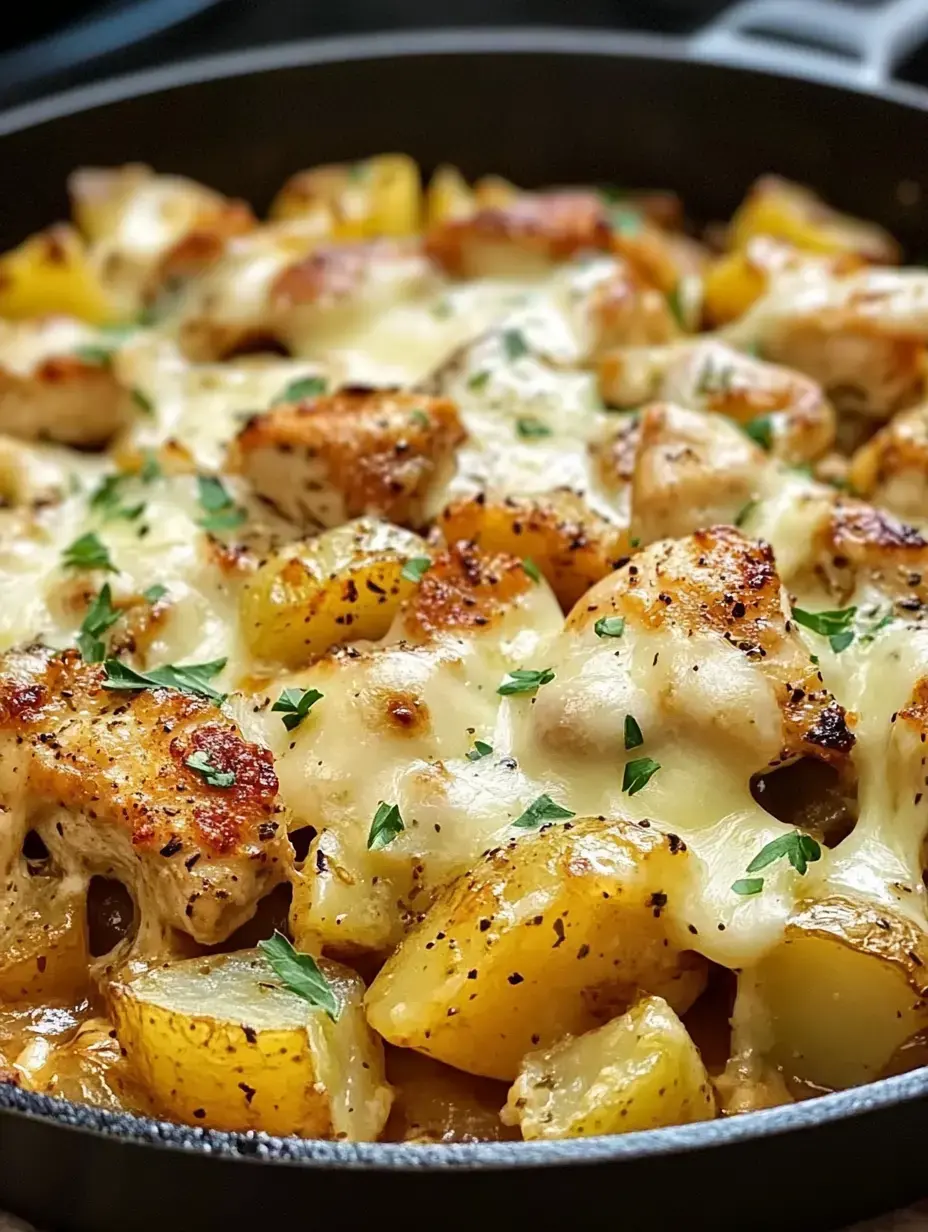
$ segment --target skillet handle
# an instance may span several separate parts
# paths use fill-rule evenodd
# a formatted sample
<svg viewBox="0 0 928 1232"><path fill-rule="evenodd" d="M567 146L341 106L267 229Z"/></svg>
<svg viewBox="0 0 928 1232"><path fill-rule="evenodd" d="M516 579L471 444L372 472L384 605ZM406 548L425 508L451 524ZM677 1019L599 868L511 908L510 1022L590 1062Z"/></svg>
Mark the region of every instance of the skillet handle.
<svg viewBox="0 0 928 1232"><path fill-rule="evenodd" d="M692 37L690 46L693 56L782 73L808 76L833 84L875 89L887 83L903 59L928 36L928 2L924 0L884 0L864 6L844 0L741 0Z"/></svg>

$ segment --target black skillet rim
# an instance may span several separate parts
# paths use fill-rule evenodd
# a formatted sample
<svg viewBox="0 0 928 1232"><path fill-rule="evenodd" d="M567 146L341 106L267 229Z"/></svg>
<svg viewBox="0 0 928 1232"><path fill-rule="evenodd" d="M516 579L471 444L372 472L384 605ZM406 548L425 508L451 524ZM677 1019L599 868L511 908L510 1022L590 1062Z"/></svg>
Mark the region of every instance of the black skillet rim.
<svg viewBox="0 0 928 1232"><path fill-rule="evenodd" d="M366 1171L507 1170L570 1165L594 1165L703 1150L810 1129L928 1097L928 1067L800 1103L713 1121L606 1137L543 1142L490 1142L463 1144L346 1143L204 1129L97 1108L0 1084L0 1113L51 1122L61 1127L124 1143L255 1162ZM481 53L596 55L700 63L723 72L765 72L694 55L689 40L615 31L542 28L507 29L490 27L373 34L296 42L190 60L136 74L109 79L15 107L0 114L0 138L65 116L143 95L217 79L338 61L426 55ZM836 86L801 71L786 74L779 68L773 76L791 75L833 89L862 93L916 110L928 111L928 90L892 81L876 89L864 83Z"/></svg>

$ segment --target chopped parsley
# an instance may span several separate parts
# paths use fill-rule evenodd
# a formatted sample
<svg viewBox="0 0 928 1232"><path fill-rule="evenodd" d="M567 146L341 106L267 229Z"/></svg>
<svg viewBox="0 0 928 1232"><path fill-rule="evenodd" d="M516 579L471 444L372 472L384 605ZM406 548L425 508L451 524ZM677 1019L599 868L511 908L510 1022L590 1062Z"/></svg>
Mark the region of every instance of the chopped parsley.
<svg viewBox="0 0 928 1232"><path fill-rule="evenodd" d="M505 354L508 360L513 362L529 354L529 348L523 333L517 329L512 328L502 331L502 343Z"/></svg>
<svg viewBox="0 0 928 1232"><path fill-rule="evenodd" d="M796 607L792 607L792 616L798 624L828 638L829 642L834 653L839 653L845 649L853 642L855 634L852 625L858 609L853 606L848 608L828 611L811 612Z"/></svg>
<svg viewBox="0 0 928 1232"><path fill-rule="evenodd" d="M367 850L379 850L391 844L405 828L403 820L397 805L381 802L373 818L367 842Z"/></svg>
<svg viewBox="0 0 928 1232"><path fill-rule="evenodd" d="M759 502L756 498L752 498L743 505L734 518L734 525L738 528L742 528L757 506Z"/></svg>
<svg viewBox="0 0 928 1232"><path fill-rule="evenodd" d="M153 415L155 407L152 401L144 391L137 387L133 387L131 391L131 398L135 405L146 415Z"/></svg>
<svg viewBox="0 0 928 1232"><path fill-rule="evenodd" d="M597 619L594 625L594 632L599 637L610 637L617 638L623 635L625 628L625 619L622 617L602 617Z"/></svg>
<svg viewBox="0 0 928 1232"><path fill-rule="evenodd" d="M143 592L143 597L148 603L153 604L157 602L168 593L167 587L160 583L156 583Z"/></svg>
<svg viewBox="0 0 928 1232"><path fill-rule="evenodd" d="M683 279L680 279L671 290L667 296L668 306L679 328L685 332L688 328L688 323L683 302Z"/></svg>
<svg viewBox="0 0 928 1232"><path fill-rule="evenodd" d="M423 428L428 428L430 423L428 415L422 409L415 409L410 412L410 421Z"/></svg>
<svg viewBox="0 0 928 1232"><path fill-rule="evenodd" d="M471 761L477 761L492 754L493 750L492 745L480 740L475 740L473 748L466 754L466 758Z"/></svg>
<svg viewBox="0 0 928 1232"><path fill-rule="evenodd" d="M608 210L610 225L613 231L626 238L633 238L643 230L643 222L641 214L627 206L617 205Z"/></svg>
<svg viewBox="0 0 928 1232"><path fill-rule="evenodd" d="M333 1021L337 1021L341 1012L341 1006L329 982L312 956L298 952L288 940L276 929L271 939L258 942L258 948L275 974L287 990L297 995L314 1007L324 1010Z"/></svg>
<svg viewBox="0 0 928 1232"><path fill-rule="evenodd" d="M537 584L541 583L542 574L537 564L530 558L523 558L522 565L524 570L531 580Z"/></svg>
<svg viewBox="0 0 928 1232"><path fill-rule="evenodd" d="M89 569L100 568L108 572L118 573L110 558L108 550L95 533L89 532L75 540L63 551L63 566L67 568Z"/></svg>
<svg viewBox="0 0 928 1232"><path fill-rule="evenodd" d="M642 790L661 767L659 763L648 757L630 760L625 764L623 778L622 791L631 796Z"/></svg>
<svg viewBox="0 0 928 1232"><path fill-rule="evenodd" d="M288 688L283 690L278 699L272 707L272 712L282 712L282 721L287 731L293 731L300 725L314 705L323 698L323 694L315 689L302 690L298 688Z"/></svg>
<svg viewBox="0 0 928 1232"><path fill-rule="evenodd" d="M226 662L225 658L202 664L167 665L144 672L139 672L116 659L107 659L103 662L106 676L102 687L112 690L136 691L145 689L168 688L203 696L220 704L225 696L213 689L207 682L224 668Z"/></svg>
<svg viewBox="0 0 928 1232"><path fill-rule="evenodd" d="M141 516L145 508L145 503L141 502L133 505L122 505L121 500L121 489L128 476L118 474L109 474L102 479L90 497L89 503L91 508L97 511L105 518L124 518L132 521Z"/></svg>
<svg viewBox="0 0 928 1232"><path fill-rule="evenodd" d="M764 878L742 878L737 880L732 884L731 888L735 893L744 896L749 896L757 894L763 890L764 884Z"/></svg>
<svg viewBox="0 0 928 1232"><path fill-rule="evenodd" d="M515 827L526 829L536 829L546 821L552 820L568 819L574 817L575 813L557 804L546 794L542 794L511 824Z"/></svg>
<svg viewBox="0 0 928 1232"><path fill-rule="evenodd" d="M83 345L75 348L73 355L86 363L101 367L108 367L112 363L113 349L97 345Z"/></svg>
<svg viewBox="0 0 928 1232"><path fill-rule="evenodd" d="M641 729L633 715L626 714L624 724L624 743L626 751L642 746L644 739Z"/></svg>
<svg viewBox="0 0 928 1232"><path fill-rule="evenodd" d="M185 766L201 775L209 786L220 788L227 788L234 785L236 781L236 774L231 771L223 771L214 765L210 759L208 752L202 749L198 749L184 762Z"/></svg>
<svg viewBox="0 0 928 1232"><path fill-rule="evenodd" d="M446 319L453 315L454 311L453 304L446 298L443 299L434 304L430 310L432 315L437 319L442 320Z"/></svg>
<svg viewBox="0 0 928 1232"><path fill-rule="evenodd" d="M139 474L143 483L148 484L155 481L163 476L163 472L159 462L153 450L147 449L143 451L143 461Z"/></svg>
<svg viewBox="0 0 928 1232"><path fill-rule="evenodd" d="M552 435L551 429L536 417L526 416L517 419L516 424L518 435L524 439L538 439Z"/></svg>
<svg viewBox="0 0 928 1232"><path fill-rule="evenodd" d="M641 537L632 537L630 540L630 547L635 550L641 546Z"/></svg>
<svg viewBox="0 0 928 1232"><path fill-rule="evenodd" d="M491 374L489 370L483 370L473 374L467 379L467 389L474 391L482 391L488 383L490 379Z"/></svg>
<svg viewBox="0 0 928 1232"><path fill-rule="evenodd" d="M282 403L297 402L324 394L329 386L326 378L316 375L311 375L293 380L277 395L272 400L271 406Z"/></svg>
<svg viewBox="0 0 928 1232"><path fill-rule="evenodd" d="M242 524L246 517L245 510L237 506L218 477L197 475L198 502L207 515L197 522L204 530L211 531L232 529Z"/></svg>
<svg viewBox="0 0 928 1232"><path fill-rule="evenodd" d="M101 662L105 655L105 643L101 640L104 633L118 620L120 612L112 606L111 588L107 582L102 588L90 606L81 625L77 643L82 659L86 662Z"/></svg>
<svg viewBox="0 0 928 1232"><path fill-rule="evenodd" d="M725 394L730 393L735 373L733 364L716 364L710 355L700 370L695 389L696 393L702 395L718 393Z"/></svg>
<svg viewBox="0 0 928 1232"><path fill-rule="evenodd" d="M556 674L550 668L537 670L536 669L514 669L507 674L497 689L497 693L504 696L519 694L535 693L542 686L553 680Z"/></svg>
<svg viewBox="0 0 928 1232"><path fill-rule="evenodd" d="M770 415L760 415L740 426L745 434L759 446L768 452L771 448L773 439L773 423Z"/></svg>
<svg viewBox="0 0 928 1232"><path fill-rule="evenodd" d="M891 608L866 628L860 635L859 640L861 644L868 644L875 640L877 634L895 620L895 614L892 608Z"/></svg>
<svg viewBox="0 0 928 1232"><path fill-rule="evenodd" d="M409 558L403 566L400 575L402 579L414 583L419 583L425 573L431 566L433 562L429 557L423 556Z"/></svg>
<svg viewBox="0 0 928 1232"><path fill-rule="evenodd" d="M818 842L807 834L795 830L766 844L750 862L746 870L749 874L758 872L778 860L786 858L794 869L801 875L805 875L809 863L818 861L821 857L821 848ZM762 892L764 879L755 877L736 880L732 885L733 892L742 895L750 895Z"/></svg>

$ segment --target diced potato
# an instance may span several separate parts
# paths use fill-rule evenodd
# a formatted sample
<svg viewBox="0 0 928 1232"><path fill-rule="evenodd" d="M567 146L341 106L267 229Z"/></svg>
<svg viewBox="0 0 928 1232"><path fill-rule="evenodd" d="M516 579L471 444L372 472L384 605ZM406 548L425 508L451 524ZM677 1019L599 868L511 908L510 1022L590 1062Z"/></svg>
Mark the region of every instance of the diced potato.
<svg viewBox="0 0 928 1232"><path fill-rule="evenodd" d="M414 534L372 519L360 519L274 554L256 572L241 592L239 614L243 634L253 656L295 668L308 663L335 645L363 639L377 640L385 635L403 598L412 590L414 583L400 576L407 559L427 553L424 542Z"/></svg>
<svg viewBox="0 0 928 1232"><path fill-rule="evenodd" d="M508 205L517 199L522 191L511 182L502 177L495 175L486 175L477 180L474 185L474 192L478 208L489 208L500 207Z"/></svg>
<svg viewBox="0 0 928 1232"><path fill-rule="evenodd" d="M550 584L562 606L567 610L595 583L615 569L617 560L628 551L627 529L610 524L593 512L581 497L565 490L537 498L465 498L452 503L441 512L439 524L448 543L467 539L489 554L505 553L533 561Z"/></svg>
<svg viewBox="0 0 928 1232"><path fill-rule="evenodd" d="M473 192L457 169L449 165L442 165L436 169L428 185L426 192L426 220L429 227L446 221L463 218L476 211L477 203Z"/></svg>
<svg viewBox="0 0 928 1232"><path fill-rule="evenodd" d="M387 1049L387 1075L397 1091L390 1119L384 1135L385 1139L420 1142L451 1142L494 1141L517 1138L518 1132L500 1122L500 1110L506 1096L506 1086L491 1080L462 1073L422 1055L405 1049Z"/></svg>
<svg viewBox="0 0 928 1232"><path fill-rule="evenodd" d="M270 213L273 219L282 220L307 217L321 210L328 213L331 237L337 240L354 240L384 236L406 236L416 233L421 226L422 192L418 167L407 155L388 154L352 164L335 164L297 173L284 186L273 202Z"/></svg>
<svg viewBox="0 0 928 1232"><path fill-rule="evenodd" d="M382 1048L365 1024L362 1008L363 982L353 971L323 959L319 963L341 1006L338 1022L282 986L264 958L255 950L166 964L111 989L117 1034L134 1072L164 1114L186 1122L226 1130L262 1130L271 1134L373 1140L379 1135L389 1112L392 1094L385 1081Z"/></svg>
<svg viewBox="0 0 928 1232"><path fill-rule="evenodd" d="M769 281L767 272L751 259L749 249L739 249L722 255L711 262L705 274L703 308L707 320L714 325L724 325L742 316L765 292Z"/></svg>
<svg viewBox="0 0 928 1232"><path fill-rule="evenodd" d="M756 968L756 987L764 1018L763 1033L772 1041L768 1058L790 1077L828 1088L854 1087L879 1077L902 1043L928 1025L928 980L924 974L928 960L928 939L909 922L877 907L840 898L831 898L810 904L790 922L783 942Z"/></svg>
<svg viewBox="0 0 928 1232"><path fill-rule="evenodd" d="M34 1037L16 1059L16 1069L26 1079L29 1089L117 1111L129 1110L144 1113L152 1111L143 1093L135 1089L115 1031L108 1020L97 1018L83 1023L75 1035L65 1041L57 1042L45 1036Z"/></svg>
<svg viewBox="0 0 928 1232"><path fill-rule="evenodd" d="M523 1060L519 1075L512 1087L502 1117L507 1124L520 1126L524 1139L579 1137L626 1132L713 1119L716 1114L715 1098L699 1052L676 1014L662 998L649 996L616 1020L576 1038L568 1037L549 1049L530 1052Z"/></svg>
<svg viewBox="0 0 928 1232"><path fill-rule="evenodd" d="M0 940L0 1004L48 1001L73 1002L79 1000L87 991L89 955L87 943L85 898L78 887L69 888L53 878L30 877L11 901L16 905L7 914Z"/></svg>
<svg viewBox="0 0 928 1232"><path fill-rule="evenodd" d="M653 909L651 896L676 894L689 870L687 850L655 829L615 817L589 818L543 829L487 853L480 862L443 892L386 963L369 990L366 1003L369 1022L389 1043L418 1050L471 1073L513 1080L525 1053L535 1046L548 1047L570 1033L580 1034L625 1010L641 989L665 996L682 1013L694 1000L705 982L705 960L672 944L660 910Z"/></svg>
<svg viewBox="0 0 928 1232"><path fill-rule="evenodd" d="M758 180L732 219L729 236L731 247L742 250L754 236L766 235L785 240L805 250L828 254L850 254L878 264L896 264L900 258L900 250L893 238L879 226L838 212L830 207L808 188L769 174Z"/></svg>
<svg viewBox="0 0 928 1232"><path fill-rule="evenodd" d="M83 241L74 229L66 225L58 225L30 237L18 247L0 256L0 316L16 319L53 314L69 315L94 324L104 323L111 314L105 291L90 261Z"/></svg>

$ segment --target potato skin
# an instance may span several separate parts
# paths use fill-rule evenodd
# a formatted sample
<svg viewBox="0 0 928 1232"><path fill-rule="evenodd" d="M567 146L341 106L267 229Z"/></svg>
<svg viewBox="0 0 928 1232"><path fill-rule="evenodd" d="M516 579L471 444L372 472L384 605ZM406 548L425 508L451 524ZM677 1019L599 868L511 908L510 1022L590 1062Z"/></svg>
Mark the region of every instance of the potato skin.
<svg viewBox="0 0 928 1232"><path fill-rule="evenodd" d="M525 1057L502 1114L505 1124L519 1124L524 1139L546 1139L620 1133L713 1119L717 1112L711 1085L697 1048L672 1008L659 997L647 997L617 1019L576 1039L568 1037L549 1049L532 1052Z"/></svg>
<svg viewBox="0 0 928 1232"><path fill-rule="evenodd" d="M659 907L687 874L688 851L679 838L624 819L589 818L543 829L486 854L476 866L442 893L421 922L391 956L366 994L368 1021L390 1043L419 1050L473 1074L512 1080L525 1053L601 1023L627 1007L640 987L664 995L676 1007L685 1010L703 987L705 960L672 944Z"/></svg>
<svg viewBox="0 0 928 1232"><path fill-rule="evenodd" d="M353 971L322 959L320 965L342 1005L338 1022L283 988L262 956L255 950L164 965L126 983L111 986L110 995L116 1030L135 1074L162 1112L183 1122L227 1130L261 1130L270 1134L362 1139L376 1139L389 1113L391 1093L384 1079L382 1045L366 1028L361 1007L363 982ZM191 998L203 1005L192 1013Z"/></svg>

